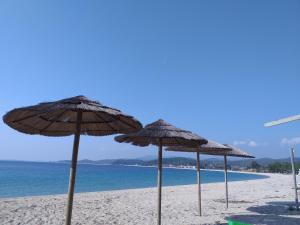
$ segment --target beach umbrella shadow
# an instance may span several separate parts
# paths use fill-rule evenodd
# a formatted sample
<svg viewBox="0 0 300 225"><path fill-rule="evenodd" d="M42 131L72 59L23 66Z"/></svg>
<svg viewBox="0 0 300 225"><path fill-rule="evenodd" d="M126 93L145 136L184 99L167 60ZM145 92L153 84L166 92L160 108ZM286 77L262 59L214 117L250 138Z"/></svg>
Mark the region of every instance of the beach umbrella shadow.
<svg viewBox="0 0 300 225"><path fill-rule="evenodd" d="M299 225L299 218L291 217L276 215L266 215L248 214L245 214L241 215L237 215L225 218L228 220L232 220L241 222L254 225L279 225L283 224L290 225Z"/></svg>
<svg viewBox="0 0 300 225"><path fill-rule="evenodd" d="M300 224L300 215L299 211L293 211L289 210L289 205L295 204L293 202L279 201L277 202L269 202L265 205L259 206L252 206L246 209L249 211L254 213L256 214L249 214L235 215L227 218L227 219L231 219L251 224L255 224L276 225L281 224L296 225Z"/></svg>
<svg viewBox="0 0 300 225"><path fill-rule="evenodd" d="M269 202L265 205L259 206L254 206L247 208L247 210L260 214L279 215L300 215L300 211L292 210L291 211L291 206L292 206L296 203L292 202L290 202L284 201L280 202L276 201L278 202ZM299 225L300 223L300 217L299 219Z"/></svg>

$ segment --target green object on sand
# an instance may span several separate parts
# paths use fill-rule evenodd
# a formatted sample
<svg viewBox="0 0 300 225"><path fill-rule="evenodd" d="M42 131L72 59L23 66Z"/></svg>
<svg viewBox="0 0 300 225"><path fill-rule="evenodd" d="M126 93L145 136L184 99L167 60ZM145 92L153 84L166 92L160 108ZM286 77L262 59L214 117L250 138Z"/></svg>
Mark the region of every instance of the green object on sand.
<svg viewBox="0 0 300 225"><path fill-rule="evenodd" d="M228 225L252 225L250 224L241 222L232 220L228 220Z"/></svg>

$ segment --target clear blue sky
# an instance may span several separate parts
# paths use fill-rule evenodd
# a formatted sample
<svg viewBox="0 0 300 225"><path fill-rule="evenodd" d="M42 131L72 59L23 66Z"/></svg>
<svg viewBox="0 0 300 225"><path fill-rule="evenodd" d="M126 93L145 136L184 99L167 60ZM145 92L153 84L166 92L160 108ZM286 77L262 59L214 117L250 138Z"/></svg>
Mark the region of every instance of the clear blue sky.
<svg viewBox="0 0 300 225"><path fill-rule="evenodd" d="M263 127L263 123L278 118L300 113L300 2L295 0L208 1L139 1L72 1L8 0L0 2L0 111L1 115L13 108L82 94L133 115L145 124L149 123L161 118L179 127L190 130L210 139L225 143L236 144L241 148L259 157L288 157L288 143L300 143L300 121L268 129ZM50 160L67 159L71 158L72 137L58 138L25 135L10 128L0 122L0 159L39 160ZM81 140L79 158L99 159L108 158L130 158L156 154L156 148L138 148L125 144L114 143L112 136L102 138L85 136Z"/></svg>

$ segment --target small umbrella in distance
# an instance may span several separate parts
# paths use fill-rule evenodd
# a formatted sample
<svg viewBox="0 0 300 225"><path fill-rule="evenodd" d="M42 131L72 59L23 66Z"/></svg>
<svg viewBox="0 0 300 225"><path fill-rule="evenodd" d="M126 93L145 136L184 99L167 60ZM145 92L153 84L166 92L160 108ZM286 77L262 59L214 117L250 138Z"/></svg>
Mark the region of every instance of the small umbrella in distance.
<svg viewBox="0 0 300 225"><path fill-rule="evenodd" d="M195 148L177 147L171 147L166 150L173 151L180 151L193 152L197 152L197 155L202 154L211 155L224 156L224 170L225 186L226 204L226 208L228 208L228 185L227 164L227 156L239 157L246 158L255 158L255 157L235 147L226 144L222 145L218 143L209 141L206 145L199 146ZM206 148L207 146L211 146L209 147L215 146L215 148ZM197 161L199 161L199 156L197 156ZM199 201L201 201L201 197L199 197ZM225 149L219 148L223 146L223 147ZM200 205L200 210L201 208L201 203L199 203ZM201 194L201 191L198 192ZM201 216L201 211L200 214Z"/></svg>
<svg viewBox="0 0 300 225"><path fill-rule="evenodd" d="M255 157L233 146L227 144L223 144L226 146L231 148L232 150L228 152L225 152L224 157L224 171L225 177L226 197L226 208L228 208L228 183L227 166L227 156L237 157L244 158L255 158Z"/></svg>
<svg viewBox="0 0 300 225"><path fill-rule="evenodd" d="M198 194L198 199L199 215L202 216L202 212L201 201L202 203L201 196L201 182L200 163L200 153L206 152L209 153L223 153L232 149L226 146L210 140L208 140L208 142L209 143L198 146L195 148L182 147L182 146L169 147L165 150L170 151L190 152L196 152L197 160L197 174Z"/></svg>

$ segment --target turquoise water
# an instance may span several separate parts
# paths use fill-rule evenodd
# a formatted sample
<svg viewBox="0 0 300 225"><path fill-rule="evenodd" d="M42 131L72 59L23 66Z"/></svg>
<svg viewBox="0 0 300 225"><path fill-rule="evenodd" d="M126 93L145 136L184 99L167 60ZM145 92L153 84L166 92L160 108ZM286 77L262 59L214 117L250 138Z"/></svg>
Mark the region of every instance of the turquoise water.
<svg viewBox="0 0 300 225"><path fill-rule="evenodd" d="M33 196L39 195L62 194L67 194L69 174L69 165L65 164L53 163L25 162L4 161L0 161L0 197L10 197ZM156 168L148 167L136 167L112 165L94 165L78 164L75 192L85 192L139 188L152 187L156 186L156 176L157 172ZM192 170L174 169L163 169L163 186L194 184L196 181L196 172ZM201 171L202 183L223 182L225 173L217 171ZM261 179L267 177L260 175L236 173L228 173L229 181L234 181L256 179Z"/></svg>

